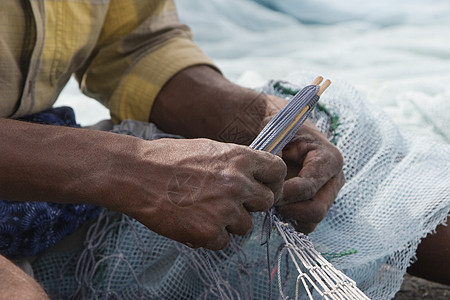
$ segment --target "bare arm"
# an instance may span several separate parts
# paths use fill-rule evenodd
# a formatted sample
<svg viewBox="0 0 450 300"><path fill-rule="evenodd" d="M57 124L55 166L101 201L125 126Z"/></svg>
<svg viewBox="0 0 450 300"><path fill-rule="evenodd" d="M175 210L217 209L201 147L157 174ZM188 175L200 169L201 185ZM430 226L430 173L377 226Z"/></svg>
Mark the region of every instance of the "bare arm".
<svg viewBox="0 0 450 300"><path fill-rule="evenodd" d="M205 137L221 141L249 145L260 131L269 117L275 114L285 105L285 101L276 97L271 98L254 90L244 88L229 81L218 72L207 66L195 66L186 69L174 76L164 87L157 97L152 109L150 120L155 123L163 130L190 138L195 137Z"/></svg>
<svg viewBox="0 0 450 300"><path fill-rule="evenodd" d="M204 139L188 140L165 139L154 141L146 141L133 137L98 131L32 124L13 120L0 119L0 134L2 141L0 145L0 199L26 201L50 201L62 203L90 203L125 213L135 218L152 230L170 238L198 247L202 246L217 250L228 244L229 233L246 234L252 227L252 219L248 211L266 210L281 196L282 181L287 169L278 157L233 144L226 144ZM188 192L187 187L170 184L175 181L186 176L199 192L192 199L175 196Z"/></svg>
<svg viewBox="0 0 450 300"><path fill-rule="evenodd" d="M221 249L229 243L229 233L246 234L252 227L252 219L249 211L266 210L281 196L282 180L287 169L280 159L268 154L262 154L242 146L220 143L204 139L190 140L162 140L150 142L128 136L96 131L27 123L14 120L0 119L0 199L23 201L50 201L62 203L88 203L102 206L125 213L135 218L152 230L180 242L196 247L203 246L212 249ZM5 258L0 255L0 299L47 299L46 295L36 282ZM194 197L189 197L189 187L170 184L187 177L200 193Z"/></svg>
<svg viewBox="0 0 450 300"><path fill-rule="evenodd" d="M0 163L0 199L54 201L64 203L91 203L123 212L137 219L156 232L182 242L217 249L226 245L229 239L228 232L244 234L253 226L248 211L266 210L280 197L286 167L279 159L271 155L233 144L227 144L206 140L163 140L148 142L136 138L109 133L24 123L19 121L0 119L1 152ZM157 98L150 119L164 130L190 137L206 137L223 141L247 144L253 140L268 118L279 110L285 101L237 86L212 69L199 66L183 70L168 82ZM298 132L292 144L284 152L288 165L297 166L298 175L287 186L279 210L288 212L288 218L299 222L298 230L311 231L326 213L343 183L342 158L337 150L310 123ZM190 176L201 192L188 210L170 197L174 194L170 183L179 176ZM203 224L206 217L211 226L205 231ZM166 215L173 217L173 221L167 220ZM198 215L198 219L193 221L192 215ZM291 208L284 211L282 205ZM186 221L180 223L177 218Z"/></svg>
<svg viewBox="0 0 450 300"><path fill-rule="evenodd" d="M2 154L0 158L0 199L27 201L46 201L64 203L87 203L101 205L104 198L107 186L108 170L114 167L120 153L126 154L136 150L137 144L135 140L126 136L119 136L109 133L54 126L42 125L6 119L0 119L0 134L2 141L0 145L0 150Z"/></svg>

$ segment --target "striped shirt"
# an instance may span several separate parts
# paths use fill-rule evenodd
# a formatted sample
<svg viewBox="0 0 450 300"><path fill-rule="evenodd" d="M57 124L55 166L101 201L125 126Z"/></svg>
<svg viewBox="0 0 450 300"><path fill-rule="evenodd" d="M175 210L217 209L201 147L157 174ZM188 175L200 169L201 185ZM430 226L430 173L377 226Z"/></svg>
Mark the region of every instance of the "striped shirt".
<svg viewBox="0 0 450 300"><path fill-rule="evenodd" d="M171 77L184 68L194 65L205 64L213 66L212 61L192 42L192 34L188 27L179 23L173 0L6 0L0 2L0 118L16 118L50 108L71 76L75 75L83 93L98 100L110 110L112 119L116 122L127 118L148 121L153 102L161 88Z"/></svg>

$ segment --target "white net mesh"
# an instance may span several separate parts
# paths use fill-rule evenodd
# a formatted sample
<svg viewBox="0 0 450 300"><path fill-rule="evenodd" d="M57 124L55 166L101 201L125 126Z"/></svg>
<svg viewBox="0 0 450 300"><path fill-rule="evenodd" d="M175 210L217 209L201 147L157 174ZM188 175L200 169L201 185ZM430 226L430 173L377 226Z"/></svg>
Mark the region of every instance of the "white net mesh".
<svg viewBox="0 0 450 300"><path fill-rule="evenodd" d="M340 149L344 155L346 183L325 219L310 236L317 250L336 267L344 271L371 299L389 299L400 287L403 275L414 254L420 239L446 220L450 207L450 145L433 142L425 138L402 135L395 124L375 105L365 102L352 87L342 82L335 81L322 97L313 115L314 122ZM273 300L280 297L279 284L286 296L295 297L296 291L297 272L287 252L283 252L283 240L273 228L269 239L270 266L267 262L265 246L260 246L264 214L255 214L255 228L250 236L234 238L232 244L223 251L209 252L207 261L203 250L194 250L155 234L136 221L126 216L105 210L91 226L83 244L68 251L54 251L41 256L33 265L36 278L55 299L83 298L120 299L215 299L219 297L238 299L266 299L271 293ZM272 81L263 91L286 97L296 88L306 86L314 77L299 73L290 76L287 80L295 85ZM162 135L150 125L127 123L120 126L119 131L131 131L147 139ZM306 290L299 290L300 297L307 297ZM313 291L313 297L319 296Z"/></svg>

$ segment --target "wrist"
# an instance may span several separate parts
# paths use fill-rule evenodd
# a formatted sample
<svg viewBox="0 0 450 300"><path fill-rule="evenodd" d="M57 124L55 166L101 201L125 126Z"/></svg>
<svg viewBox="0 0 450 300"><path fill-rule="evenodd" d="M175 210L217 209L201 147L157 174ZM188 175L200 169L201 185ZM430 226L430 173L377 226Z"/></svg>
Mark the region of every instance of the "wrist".
<svg viewBox="0 0 450 300"><path fill-rule="evenodd" d="M206 66L195 66L181 71L168 82L161 91L155 101L150 118L158 127L167 132L181 135L188 138L195 138L204 137L221 141L242 144L250 144L271 117L277 113L285 104L285 100L237 85L229 81L216 71Z"/></svg>
<svg viewBox="0 0 450 300"><path fill-rule="evenodd" d="M96 145L98 150L96 155L97 159L93 163L91 167L91 171L86 177L92 184L85 183L91 188L86 196L90 203L113 210L127 213L128 206L133 205L134 201L136 197L129 197L140 189L139 182L136 177L141 171L143 167L143 158L146 156L152 157L151 154L142 152L147 148L143 145L150 142L131 136L112 133L104 133L108 135L104 141L100 141Z"/></svg>
<svg viewBox="0 0 450 300"><path fill-rule="evenodd" d="M228 125L224 127L223 133L228 133L228 138L223 141L238 143L247 145L251 143L266 125L286 104L285 100L272 95L252 91L252 95L247 95L241 92L242 98L239 105L236 105L236 113L233 120Z"/></svg>
<svg viewBox="0 0 450 300"><path fill-rule="evenodd" d="M234 102L232 106L233 108L233 112L227 114L228 118L224 124L218 136L219 140L232 143L249 145L274 115L278 112L276 104L272 102L270 97L268 95L239 87L237 95L232 98Z"/></svg>

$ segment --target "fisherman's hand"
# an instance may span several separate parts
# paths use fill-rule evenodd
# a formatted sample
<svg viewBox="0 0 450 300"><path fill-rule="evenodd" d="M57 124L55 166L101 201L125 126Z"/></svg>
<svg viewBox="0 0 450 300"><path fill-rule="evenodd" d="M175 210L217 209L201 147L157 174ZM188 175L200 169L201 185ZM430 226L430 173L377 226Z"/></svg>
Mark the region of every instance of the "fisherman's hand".
<svg viewBox="0 0 450 300"><path fill-rule="evenodd" d="M282 156L288 167L288 174L284 185L283 198L276 204L277 210L281 216L290 221L296 230L305 233L309 233L313 231L317 225L325 216L332 205L339 191L343 186L345 181L342 169L343 165L343 159L338 149L328 141L324 135L316 129L313 123L308 120L299 130L292 141L283 149Z"/></svg>
<svg viewBox="0 0 450 300"><path fill-rule="evenodd" d="M252 229L253 221L250 212L268 210L281 195L283 183L286 173L286 165L280 157L239 145L222 143L206 139L162 139L155 141L142 141L137 159L130 160L124 167L124 171L120 176L124 179L124 183L115 193L115 197L123 197L124 206L117 209L135 218L152 230L160 234L193 247L204 247L215 250L223 248L230 242L230 233L245 235Z"/></svg>

